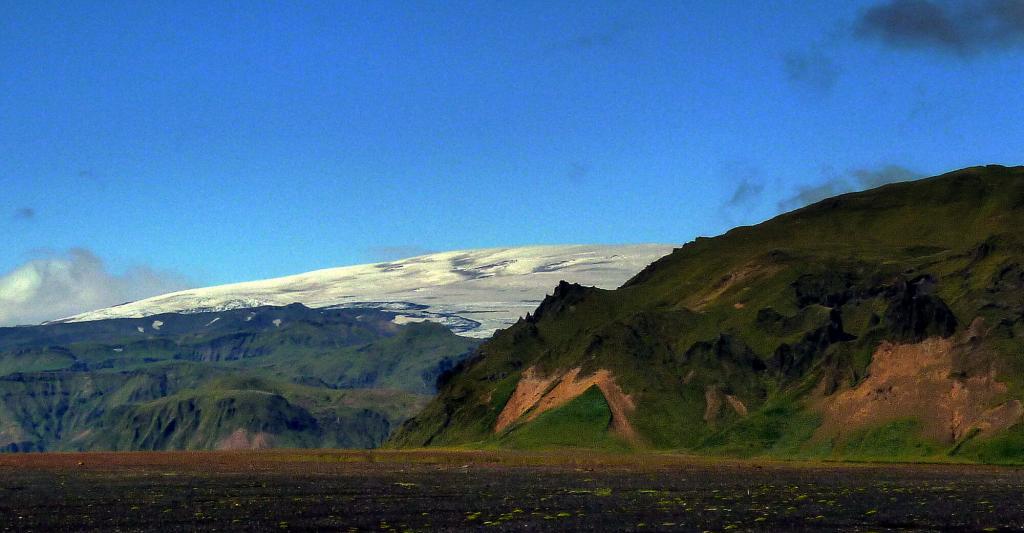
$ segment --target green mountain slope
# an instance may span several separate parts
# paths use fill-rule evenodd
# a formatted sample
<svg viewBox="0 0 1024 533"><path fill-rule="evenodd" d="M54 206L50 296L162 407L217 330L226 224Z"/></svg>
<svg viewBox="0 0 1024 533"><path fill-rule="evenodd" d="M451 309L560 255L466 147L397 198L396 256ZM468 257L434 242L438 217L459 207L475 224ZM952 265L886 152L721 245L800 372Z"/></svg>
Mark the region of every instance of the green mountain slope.
<svg viewBox="0 0 1024 533"><path fill-rule="evenodd" d="M439 375L459 362L479 342L454 335L445 327L427 322L397 326L388 312L362 309L314 309L293 305L196 314L169 314L150 317L0 329L0 451L74 450L140 450L285 447L373 447L379 445L395 426L423 406L433 392Z"/></svg>
<svg viewBox="0 0 1024 533"><path fill-rule="evenodd" d="M699 238L649 266L618 290L606 291L562 283L531 316L498 333L445 380L439 396L391 438L392 446L450 445L551 447L569 445L671 449L744 456L911 459L951 457L995 461L1024 460L1024 330L1024 167L976 167L933 178L839 196L715 238ZM581 428L578 442L566 438L566 425L549 420L580 418L578 398L600 389L611 414L603 433Z"/></svg>

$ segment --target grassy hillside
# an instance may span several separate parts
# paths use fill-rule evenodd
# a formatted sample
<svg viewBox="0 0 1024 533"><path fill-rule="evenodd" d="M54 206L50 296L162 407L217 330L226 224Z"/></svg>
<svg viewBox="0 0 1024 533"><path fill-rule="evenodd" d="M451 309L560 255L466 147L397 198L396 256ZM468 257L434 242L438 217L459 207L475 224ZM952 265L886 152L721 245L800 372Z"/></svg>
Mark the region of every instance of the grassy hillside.
<svg viewBox="0 0 1024 533"><path fill-rule="evenodd" d="M458 336L438 324L423 323L396 326L389 313L373 310L347 309L314 310L297 305L194 314L171 314L152 317L0 329L0 451L71 450L135 450L294 447L373 447L380 444L397 424L421 408L433 393L438 376L464 358L478 342Z"/></svg>
<svg viewBox="0 0 1024 533"><path fill-rule="evenodd" d="M565 445L565 426L548 419L579 417L577 399L593 394L592 382L598 385L612 412L603 432L581 431L578 445L607 447L610 440L632 448L679 449L726 455L833 458L1024 460L1024 406L1024 193L1024 169L991 166L967 169L938 177L835 197L754 226L737 228L717 238L698 238L646 268L618 290L606 291L562 283L530 317L499 333L447 378L439 396L392 438L393 446L449 445L555 447Z"/></svg>

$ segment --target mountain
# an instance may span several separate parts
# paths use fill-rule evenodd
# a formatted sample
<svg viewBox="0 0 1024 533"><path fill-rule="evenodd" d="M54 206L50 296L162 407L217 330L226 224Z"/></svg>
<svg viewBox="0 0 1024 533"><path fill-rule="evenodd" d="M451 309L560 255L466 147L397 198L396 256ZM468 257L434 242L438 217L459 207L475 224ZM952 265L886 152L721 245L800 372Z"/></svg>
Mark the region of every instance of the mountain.
<svg viewBox="0 0 1024 533"><path fill-rule="evenodd" d="M574 446L631 449L666 449L737 456L797 457L838 459L1024 461L1024 167L988 166L831 198L751 227L740 227L714 238L699 238L649 265L618 290L604 290L563 282L529 315L482 345L475 356L441 378L441 393L392 437L389 446L490 446L524 448Z"/></svg>
<svg viewBox="0 0 1024 533"><path fill-rule="evenodd" d="M395 324L395 313L376 309L313 309L296 304L189 314L165 313L143 318L110 319L0 329L0 451L215 449L283 447L373 447L379 445L400 422L417 411L433 395L438 376L465 358L480 341L456 335L442 325L431 323Z"/></svg>
<svg viewBox="0 0 1024 533"><path fill-rule="evenodd" d="M422 407L436 391L437 378L461 362L485 336L536 306L549 288L562 278L614 288L670 248L656 245L627 246L556 246L481 250L436 254L386 263L325 270L283 278L184 291L83 314L39 326L0 328L0 450L136 450L290 447L376 447L395 427Z"/></svg>
<svg viewBox="0 0 1024 533"><path fill-rule="evenodd" d="M118 318L136 318L168 313L193 313L301 303L313 308L334 307L377 308L395 312L397 322L432 321L442 323L461 335L486 339L498 328L506 327L536 306L550 289L562 279L605 288L617 287L650 262L670 252L672 247L662 245L570 245L486 249L438 253L395 261L322 270L279 278L181 291L69 317L55 322L76 322Z"/></svg>

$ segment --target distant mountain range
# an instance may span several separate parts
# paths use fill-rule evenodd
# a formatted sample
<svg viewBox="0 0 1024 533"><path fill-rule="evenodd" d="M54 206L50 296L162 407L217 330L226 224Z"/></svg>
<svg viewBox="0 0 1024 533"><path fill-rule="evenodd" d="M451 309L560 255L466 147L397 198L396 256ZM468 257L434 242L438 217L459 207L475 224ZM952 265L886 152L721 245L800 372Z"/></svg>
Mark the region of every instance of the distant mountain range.
<svg viewBox="0 0 1024 533"><path fill-rule="evenodd" d="M195 313L301 303L310 308L339 307L377 308L394 312L398 322L431 321L442 323L461 335L484 338L534 309L561 279L602 288L616 288L649 263L671 251L671 245L647 245L578 245L483 249L439 253L388 262L328 269L279 278L181 291L72 316L55 322L75 322L116 318L135 318L167 313Z"/></svg>
<svg viewBox="0 0 1024 533"><path fill-rule="evenodd" d="M537 247L452 252L378 264L333 269L270 280L183 291L84 314L38 326L0 328L0 451L218 449L281 447L376 447L401 422L418 411L435 392L437 379L467 357L480 341L454 332L481 337L529 312L562 279L609 287L616 286L669 248L642 245Z"/></svg>
<svg viewBox="0 0 1024 533"><path fill-rule="evenodd" d="M263 307L191 314L168 313L135 319L116 319L0 329L0 451L93 450L228 449L278 447L372 447L382 443L395 425L414 413L434 394L437 377L466 357L479 341L458 336L437 323L394 324L394 314L374 309L309 309L299 303L284 307Z"/></svg>
<svg viewBox="0 0 1024 533"><path fill-rule="evenodd" d="M647 266L619 289L609 291L563 282L532 314L486 341L472 358L444 377L439 396L391 438L391 446L580 447L683 450L696 453L794 458L1024 462L1024 167L988 166L831 198L751 227L738 227L719 237L698 239Z"/></svg>

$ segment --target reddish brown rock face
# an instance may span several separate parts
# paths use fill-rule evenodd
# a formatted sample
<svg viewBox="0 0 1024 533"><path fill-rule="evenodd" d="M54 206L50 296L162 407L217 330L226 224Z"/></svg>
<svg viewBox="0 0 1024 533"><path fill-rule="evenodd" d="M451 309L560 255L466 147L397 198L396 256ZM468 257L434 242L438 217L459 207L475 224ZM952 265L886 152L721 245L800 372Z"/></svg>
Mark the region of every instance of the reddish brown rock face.
<svg viewBox="0 0 1024 533"><path fill-rule="evenodd" d="M922 436L947 444L958 442L973 431L994 432L1010 427L1024 417L1024 406L1019 399L1006 398L1007 386L997 378L997 368L970 342L969 333L959 338L929 338L919 343L909 344L882 342L873 354L867 377L856 386L842 390L824 399L821 404L823 423L817 435L820 439L841 436L853 430L875 426L896 420L912 418L921 421ZM963 368L968 360L971 368Z"/></svg>
<svg viewBox="0 0 1024 533"><path fill-rule="evenodd" d="M584 393L592 386L596 386L601 390L612 414L611 430L631 443L637 443L639 439L627 416L635 410L635 403L631 397L623 392L616 382L610 371L601 369L588 376L580 376L581 369L577 367L565 372L557 372L547 377L540 377L535 367L531 367L524 371L512 395L499 415L494 428L494 433L499 433L518 421L531 421L544 412L563 406Z"/></svg>

